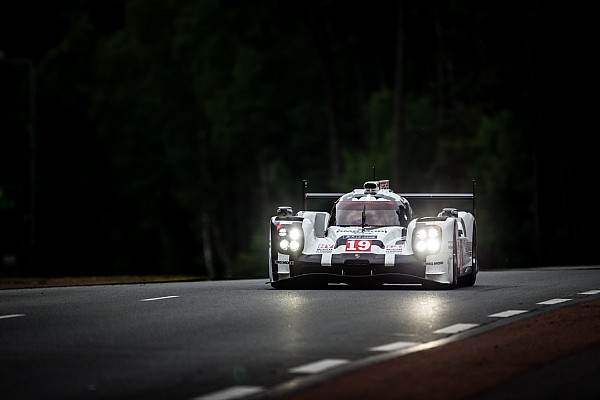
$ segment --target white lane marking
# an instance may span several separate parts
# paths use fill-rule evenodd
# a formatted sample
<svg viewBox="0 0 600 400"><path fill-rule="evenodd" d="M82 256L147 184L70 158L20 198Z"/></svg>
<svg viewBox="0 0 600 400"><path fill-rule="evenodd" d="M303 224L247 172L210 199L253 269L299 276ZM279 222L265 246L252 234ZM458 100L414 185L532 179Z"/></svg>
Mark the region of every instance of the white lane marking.
<svg viewBox="0 0 600 400"><path fill-rule="evenodd" d="M380 351L387 352L408 347L413 346L420 343L415 342L397 341L399 342L395 342L384 345L379 346L370 348L369 350L374 351Z"/></svg>
<svg viewBox="0 0 600 400"><path fill-rule="evenodd" d="M557 304L569 301L573 300L572 299L554 298L556 299L552 299L545 301L537 303L537 304L544 305L550 305Z"/></svg>
<svg viewBox="0 0 600 400"><path fill-rule="evenodd" d="M153 298L142 299L139 301L151 301L167 299L176 298L180 297L174 295L172 296L168 296Z"/></svg>
<svg viewBox="0 0 600 400"><path fill-rule="evenodd" d="M326 359L307 364L290 369L289 372L294 373L316 374L324 371L350 362L349 360L341 359Z"/></svg>
<svg viewBox="0 0 600 400"><path fill-rule="evenodd" d="M578 294L585 295L591 295L600 294L600 290L590 290L585 292L581 292Z"/></svg>
<svg viewBox="0 0 600 400"><path fill-rule="evenodd" d="M6 319L10 318L21 317L25 316L25 314L12 314L8 315L0 315L0 319Z"/></svg>
<svg viewBox="0 0 600 400"><path fill-rule="evenodd" d="M444 328L438 329L432 333L451 334L457 333L471 329L477 326L479 326L479 324L464 323L459 323Z"/></svg>
<svg viewBox="0 0 600 400"><path fill-rule="evenodd" d="M489 317L497 317L504 318L509 317L520 314L528 312L530 310L508 310L506 311L505 311L493 314L488 316Z"/></svg>
<svg viewBox="0 0 600 400"><path fill-rule="evenodd" d="M250 386L238 385L205 395L196 397L190 400L228 400L237 399L255 394L264 391L264 388L259 386Z"/></svg>

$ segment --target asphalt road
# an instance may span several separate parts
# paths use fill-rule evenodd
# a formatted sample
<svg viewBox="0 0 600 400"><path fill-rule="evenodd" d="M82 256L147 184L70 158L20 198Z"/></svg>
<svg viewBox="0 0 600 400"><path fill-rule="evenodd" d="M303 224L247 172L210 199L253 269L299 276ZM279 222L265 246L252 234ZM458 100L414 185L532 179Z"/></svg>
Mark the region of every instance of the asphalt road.
<svg viewBox="0 0 600 400"><path fill-rule="evenodd" d="M9 399L189 399L202 398L225 399L243 396L276 397L352 372L410 353L415 358L414 350L465 340L482 332L492 332L505 326L559 310L570 305L600 299L600 266L492 271L481 271L474 287L446 291L394 286L378 290L354 290L340 285L326 290L275 290L266 284L266 279L233 281L139 284L0 290L0 396ZM563 359L566 369L582 359ZM599 353L592 349L589 358Z"/></svg>

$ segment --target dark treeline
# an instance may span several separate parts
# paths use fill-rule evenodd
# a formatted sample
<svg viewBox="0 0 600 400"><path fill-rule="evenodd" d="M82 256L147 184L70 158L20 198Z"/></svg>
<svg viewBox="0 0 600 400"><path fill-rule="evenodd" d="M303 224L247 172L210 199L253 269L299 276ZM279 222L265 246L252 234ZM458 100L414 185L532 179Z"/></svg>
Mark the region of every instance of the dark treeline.
<svg viewBox="0 0 600 400"><path fill-rule="evenodd" d="M426 1L410 2L157 0L83 1L24 1L4 6L0 14L0 118L0 231L3 274L110 274L191 273L215 278L267 276L268 219L279 204L300 208L301 179L308 179L310 190L351 190L372 177L374 166L378 178L390 178L397 192L469 191L476 179L479 249L482 268L495 268L596 263L600 258L593 248L596 233L586 218L594 213L591 196L596 168L590 138L598 132L582 122L588 85L587 11L556 8L545 2Z"/></svg>

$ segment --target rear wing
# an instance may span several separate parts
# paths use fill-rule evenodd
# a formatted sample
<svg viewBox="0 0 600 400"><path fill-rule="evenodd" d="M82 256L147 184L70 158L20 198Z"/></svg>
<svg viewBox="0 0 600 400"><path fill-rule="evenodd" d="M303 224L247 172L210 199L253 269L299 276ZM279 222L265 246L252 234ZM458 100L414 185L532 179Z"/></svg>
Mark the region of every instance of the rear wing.
<svg viewBox="0 0 600 400"><path fill-rule="evenodd" d="M409 200L413 199L416 200L472 200L473 214L475 217L476 203L476 183L474 179L472 182L472 193L409 193L399 194L403 197ZM302 180L302 209L307 210L307 203L309 199L328 200L336 200L347 193L308 192L308 180Z"/></svg>

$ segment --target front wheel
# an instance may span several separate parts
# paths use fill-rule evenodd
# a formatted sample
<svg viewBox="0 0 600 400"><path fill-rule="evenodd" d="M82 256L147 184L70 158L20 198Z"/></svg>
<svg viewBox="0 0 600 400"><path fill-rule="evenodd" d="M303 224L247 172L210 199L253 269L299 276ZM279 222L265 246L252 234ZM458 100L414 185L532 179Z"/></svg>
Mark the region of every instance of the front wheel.
<svg viewBox="0 0 600 400"><path fill-rule="evenodd" d="M456 229L455 227L454 234L453 243L454 243L453 247L452 262L452 280L449 288L452 289L457 288L459 284L458 271L458 256L457 251L458 247L456 235Z"/></svg>
<svg viewBox="0 0 600 400"><path fill-rule="evenodd" d="M463 277L459 278L459 285L465 287L474 285L476 281L476 276L479 268L478 264L477 255L477 247L476 232L476 228L474 227L472 242L471 269L472 267L471 273Z"/></svg>

